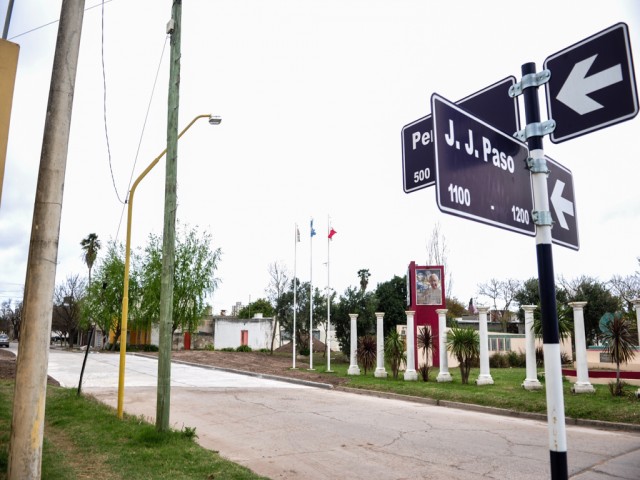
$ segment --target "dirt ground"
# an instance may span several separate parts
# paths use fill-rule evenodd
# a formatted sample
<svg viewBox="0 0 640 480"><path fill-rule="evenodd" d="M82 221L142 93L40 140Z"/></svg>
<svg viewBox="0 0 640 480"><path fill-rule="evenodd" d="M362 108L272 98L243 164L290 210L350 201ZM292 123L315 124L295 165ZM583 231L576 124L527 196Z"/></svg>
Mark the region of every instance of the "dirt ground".
<svg viewBox="0 0 640 480"><path fill-rule="evenodd" d="M338 387L347 380L331 375L308 370L309 364L309 357L298 357L296 364L296 370L292 370L292 361L291 354L280 352L271 355L267 353L255 352L231 352L192 350L172 351L172 360L177 360L195 364L199 364L263 374L275 375L294 378L323 383L328 383ZM0 379L15 379L16 358L11 351L0 349ZM314 353L314 365L326 365L326 357L321 353ZM49 378L49 384L58 385L55 380Z"/></svg>

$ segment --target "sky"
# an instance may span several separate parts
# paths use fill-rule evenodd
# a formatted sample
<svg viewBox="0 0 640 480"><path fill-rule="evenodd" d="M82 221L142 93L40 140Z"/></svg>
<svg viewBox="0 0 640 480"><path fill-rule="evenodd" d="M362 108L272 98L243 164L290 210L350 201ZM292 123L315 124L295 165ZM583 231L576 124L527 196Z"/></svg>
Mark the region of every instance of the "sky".
<svg viewBox="0 0 640 480"><path fill-rule="evenodd" d="M215 313L266 296L269 264L280 262L301 279L342 294L347 287L359 285L357 271L369 268L371 287L406 273L408 263L427 264L427 244L436 224L446 241L449 293L465 303L478 296L478 285L493 278L525 280L537 276L535 238L440 212L433 186L406 194L403 189L401 132L404 126L430 113L432 93L456 101L513 74L520 81L521 64L535 62L539 72L546 57L619 22L628 24L632 48L640 48L640 2L632 0L556 2L388 0L193 0L183 3L179 130L199 114L221 115L219 127L200 120L178 142L178 222L209 231L222 254L216 275L221 284L209 300ZM169 47L165 27L171 16L171 0L110 0L102 9L100 0L86 0L66 171L56 283L73 274L87 275L79 244L89 233L96 233L105 245L110 240L125 241L126 213L123 202L132 181L166 146ZM544 138L545 153L572 172L580 250L553 245L554 273L570 280L587 274L604 282L614 275L631 275L638 270L640 219L638 177L640 118L636 118L556 145ZM15 1L8 38L20 46L0 218L0 300L21 299L25 279L36 185L61 1ZM136 190L132 226L132 248L143 247L149 234L162 235L165 169L162 160ZM328 221L337 232L328 248ZM546 120L544 89L540 89L542 116ZM312 217L317 235L310 240L309 222ZM301 232L301 243L294 244L295 224ZM0 14L4 20L8 0L1 0Z"/></svg>

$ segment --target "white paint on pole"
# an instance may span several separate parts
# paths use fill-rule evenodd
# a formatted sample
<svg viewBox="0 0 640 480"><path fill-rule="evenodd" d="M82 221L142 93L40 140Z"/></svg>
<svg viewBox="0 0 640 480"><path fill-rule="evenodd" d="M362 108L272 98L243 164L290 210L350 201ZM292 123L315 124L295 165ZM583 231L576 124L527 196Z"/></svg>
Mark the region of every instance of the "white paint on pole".
<svg viewBox="0 0 640 480"><path fill-rule="evenodd" d="M566 452L567 448L564 403L562 384L562 377L560 365L560 345L557 343L543 344L545 363L545 376L549 442L552 451L559 452Z"/></svg>
<svg viewBox="0 0 640 480"><path fill-rule="evenodd" d="M527 390L541 390L543 387L537 376L535 345L535 338L533 330L534 322L534 311L536 307L535 305L521 305L525 313L525 322L526 362L526 378L521 386Z"/></svg>
<svg viewBox="0 0 640 480"><path fill-rule="evenodd" d="M583 301L581 302L570 302L567 304L573 308L576 361L576 368L577 380L572 387L572 393L594 393L595 389L589 380L585 333L584 320L584 313L583 309L587 302Z"/></svg>
<svg viewBox="0 0 640 480"><path fill-rule="evenodd" d="M439 329L439 359L440 367L439 373L436 379L439 382L452 382L452 377L448 370L448 359L446 345L446 317L447 309L437 309Z"/></svg>
<svg viewBox="0 0 640 480"><path fill-rule="evenodd" d="M360 375L360 370L357 361L356 351L357 349L357 314L349 314L350 320L350 365L347 372L348 375Z"/></svg>
<svg viewBox="0 0 640 480"><path fill-rule="evenodd" d="M404 375L404 380L409 381L416 381L418 378L415 368L415 346L414 311L406 311L407 321L406 338L407 352L406 369Z"/></svg>
<svg viewBox="0 0 640 480"><path fill-rule="evenodd" d="M478 306L479 318L480 353L480 372L476 382L477 385L492 385L494 382L490 373L488 343L487 314L490 308L486 306Z"/></svg>
<svg viewBox="0 0 640 480"><path fill-rule="evenodd" d="M378 378L387 378L387 373L384 365L384 339L383 322L384 312L376 312L377 325L376 329L377 347L377 353L376 357L377 361L377 367L373 375Z"/></svg>

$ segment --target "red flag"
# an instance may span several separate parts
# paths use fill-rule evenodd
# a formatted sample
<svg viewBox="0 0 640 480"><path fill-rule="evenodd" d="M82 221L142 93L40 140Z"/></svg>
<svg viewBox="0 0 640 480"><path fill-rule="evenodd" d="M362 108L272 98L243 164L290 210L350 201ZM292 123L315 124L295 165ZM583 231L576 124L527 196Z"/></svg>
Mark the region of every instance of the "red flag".
<svg viewBox="0 0 640 480"><path fill-rule="evenodd" d="M329 233L328 236L329 239L333 239L332 238L337 232L332 228L331 228Z"/></svg>

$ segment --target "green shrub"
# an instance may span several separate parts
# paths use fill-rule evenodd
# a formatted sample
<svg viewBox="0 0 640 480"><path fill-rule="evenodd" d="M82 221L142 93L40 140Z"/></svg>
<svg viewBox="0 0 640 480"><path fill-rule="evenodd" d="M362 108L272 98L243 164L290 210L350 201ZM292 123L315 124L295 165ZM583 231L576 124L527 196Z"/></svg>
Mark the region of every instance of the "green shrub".
<svg viewBox="0 0 640 480"><path fill-rule="evenodd" d="M250 346L246 345L242 345L236 348L237 353L238 352L252 352L252 348Z"/></svg>
<svg viewBox="0 0 640 480"><path fill-rule="evenodd" d="M418 369L419 372L421 377L424 382L428 382L429 380L429 374L430 368L428 364L421 364Z"/></svg>
<svg viewBox="0 0 640 480"><path fill-rule="evenodd" d="M623 396L624 394L624 389L627 384L626 382L622 381L612 381L608 383L608 387L610 392L612 396Z"/></svg>
<svg viewBox="0 0 640 480"><path fill-rule="evenodd" d="M406 356L404 352L404 343L397 330L391 330L388 335L384 343L384 350L386 358L390 363L392 372L393 378L397 380L400 367L403 361L406 361Z"/></svg>
<svg viewBox="0 0 640 480"><path fill-rule="evenodd" d="M237 350L231 347L226 347L221 349L220 350L220 351L227 352L234 352Z"/></svg>
<svg viewBox="0 0 640 480"><path fill-rule="evenodd" d="M508 361L507 356L499 352L494 352L489 358L489 364L490 368L508 368Z"/></svg>
<svg viewBox="0 0 640 480"><path fill-rule="evenodd" d="M213 344L208 344L204 346L204 350L207 351L215 351L215 348Z"/></svg>
<svg viewBox="0 0 640 480"><path fill-rule="evenodd" d="M526 368L526 357L525 353L520 351L519 352L511 351L507 353L508 366L515 368Z"/></svg>

